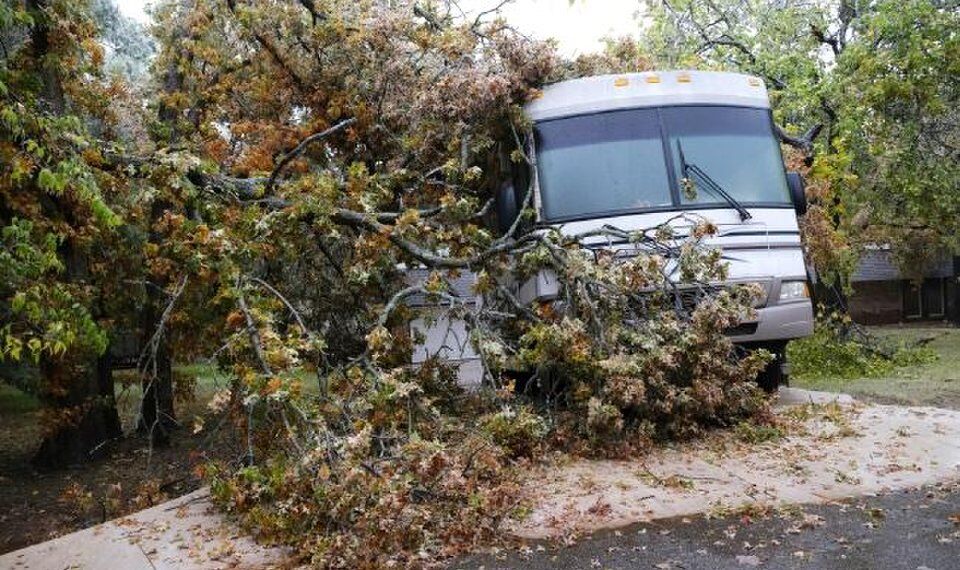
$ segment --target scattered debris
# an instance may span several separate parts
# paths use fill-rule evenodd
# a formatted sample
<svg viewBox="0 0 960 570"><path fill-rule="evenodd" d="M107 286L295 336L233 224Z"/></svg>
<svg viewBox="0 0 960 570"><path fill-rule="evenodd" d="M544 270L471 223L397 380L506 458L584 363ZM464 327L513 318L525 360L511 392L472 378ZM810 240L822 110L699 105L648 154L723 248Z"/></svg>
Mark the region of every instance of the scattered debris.
<svg viewBox="0 0 960 570"><path fill-rule="evenodd" d="M538 501L525 519L509 529L520 537L547 538L563 532L588 531L677 516L705 513L709 516L738 516L743 525L776 514L797 518L796 532L824 524L817 515L805 515L789 505L825 502L875 492L920 486L960 478L960 411L875 405L846 404L831 401L780 408L774 420L781 437L743 438L743 430L718 431L702 439L653 451L639 461L582 460L566 462L530 481ZM869 524L875 526L885 518L882 511L866 512Z"/></svg>

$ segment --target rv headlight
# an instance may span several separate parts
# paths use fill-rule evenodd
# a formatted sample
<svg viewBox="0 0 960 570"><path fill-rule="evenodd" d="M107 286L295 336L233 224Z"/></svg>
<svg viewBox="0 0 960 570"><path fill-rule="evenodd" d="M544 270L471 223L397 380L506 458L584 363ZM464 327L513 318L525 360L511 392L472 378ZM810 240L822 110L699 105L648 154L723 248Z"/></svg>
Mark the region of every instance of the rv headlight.
<svg viewBox="0 0 960 570"><path fill-rule="evenodd" d="M809 292L807 284L805 281L785 281L781 283L779 298L780 302L791 301L802 299L809 298Z"/></svg>

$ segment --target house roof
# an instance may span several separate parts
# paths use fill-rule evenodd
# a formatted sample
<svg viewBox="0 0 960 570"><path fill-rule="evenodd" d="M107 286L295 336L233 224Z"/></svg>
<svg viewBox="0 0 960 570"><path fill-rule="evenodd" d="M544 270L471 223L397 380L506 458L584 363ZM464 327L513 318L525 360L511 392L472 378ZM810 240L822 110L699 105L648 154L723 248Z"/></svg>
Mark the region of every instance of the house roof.
<svg viewBox="0 0 960 570"><path fill-rule="evenodd" d="M899 268L891 252L888 247L871 247L866 249L860 258L857 268L852 277L852 282L881 281L899 280L905 278ZM953 275L953 262L949 256L944 256L925 273L926 277L936 278L941 277L949 277Z"/></svg>

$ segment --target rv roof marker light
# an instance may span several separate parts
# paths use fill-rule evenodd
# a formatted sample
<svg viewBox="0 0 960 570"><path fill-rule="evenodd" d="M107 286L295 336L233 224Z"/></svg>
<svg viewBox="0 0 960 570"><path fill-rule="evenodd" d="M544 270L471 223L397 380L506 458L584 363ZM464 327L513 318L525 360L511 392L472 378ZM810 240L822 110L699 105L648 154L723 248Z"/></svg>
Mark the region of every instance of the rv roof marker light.
<svg viewBox="0 0 960 570"><path fill-rule="evenodd" d="M647 83L656 84L661 82L661 80L659 76L655 74L651 74L653 75L648 75L644 78Z"/></svg>
<svg viewBox="0 0 960 570"><path fill-rule="evenodd" d="M753 77L749 77L748 80L749 85L755 87L759 87L763 84L762 83L759 79Z"/></svg>
<svg viewBox="0 0 960 570"><path fill-rule="evenodd" d="M620 88L629 86L629 79L626 77L617 77L614 81L614 87Z"/></svg>
<svg viewBox="0 0 960 570"><path fill-rule="evenodd" d="M678 83L691 83L692 81L692 77L687 73L682 73L677 75L676 79Z"/></svg>

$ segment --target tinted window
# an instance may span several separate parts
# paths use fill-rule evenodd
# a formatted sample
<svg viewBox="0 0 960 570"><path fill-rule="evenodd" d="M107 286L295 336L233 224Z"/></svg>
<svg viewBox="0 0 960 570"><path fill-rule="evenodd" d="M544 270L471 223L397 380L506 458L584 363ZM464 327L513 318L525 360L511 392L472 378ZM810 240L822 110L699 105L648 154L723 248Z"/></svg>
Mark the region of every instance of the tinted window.
<svg viewBox="0 0 960 570"><path fill-rule="evenodd" d="M904 314L906 318L918 318L922 316L921 297L921 289L917 284L911 281L905 281L903 285L903 306Z"/></svg>
<svg viewBox="0 0 960 570"><path fill-rule="evenodd" d="M944 307L944 293L943 280L938 278L924 280L922 287L922 308L925 312L926 316L933 317L943 316L945 314Z"/></svg>
<svg viewBox="0 0 960 570"><path fill-rule="evenodd" d="M536 128L538 170L543 212L546 219L554 219L629 211L660 206L668 206L672 203L656 109L621 111L567 118L539 123Z"/></svg>
<svg viewBox="0 0 960 570"><path fill-rule="evenodd" d="M745 203L789 203L789 194L778 143L774 135L769 114L766 110L726 107L701 107L692 106L661 109L675 168L675 175L678 180L682 178L677 142L681 142L687 163L697 165L738 201ZM723 203L723 199L710 193L700 185L693 200L680 193L683 204L708 204Z"/></svg>

